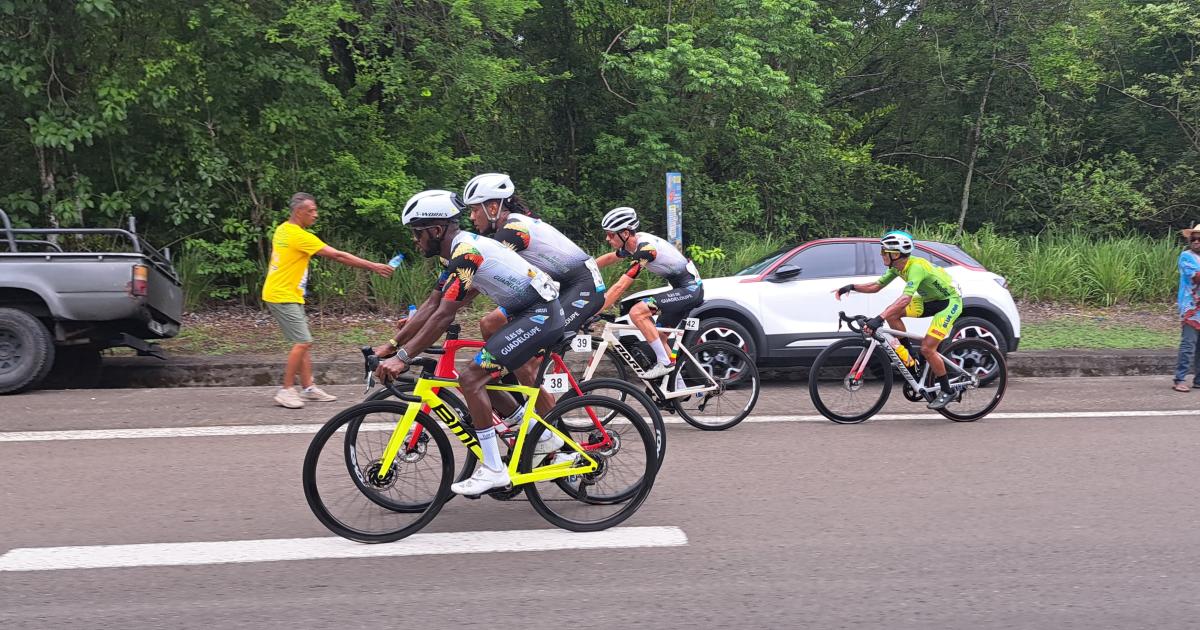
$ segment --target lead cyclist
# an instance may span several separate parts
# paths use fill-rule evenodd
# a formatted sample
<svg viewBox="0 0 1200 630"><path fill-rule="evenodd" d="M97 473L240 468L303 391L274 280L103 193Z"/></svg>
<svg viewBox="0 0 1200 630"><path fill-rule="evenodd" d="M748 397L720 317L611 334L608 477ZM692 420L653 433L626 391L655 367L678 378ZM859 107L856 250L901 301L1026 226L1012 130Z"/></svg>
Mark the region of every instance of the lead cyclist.
<svg viewBox="0 0 1200 630"><path fill-rule="evenodd" d="M886 321L890 328L901 331L907 330L900 317L921 318L933 313L933 320L922 341L920 352L932 369L940 388L940 394L926 406L930 409L942 409L956 397L951 391L944 361L936 349L950 332L962 309L961 296L947 273L923 258L913 257L914 241L910 234L901 230L892 230L880 239L882 259L887 269L879 279L869 284L846 285L834 291L837 300L849 292L874 293L880 291L897 277L903 278L906 282L903 294L879 315L866 322L866 331L869 335Z"/></svg>

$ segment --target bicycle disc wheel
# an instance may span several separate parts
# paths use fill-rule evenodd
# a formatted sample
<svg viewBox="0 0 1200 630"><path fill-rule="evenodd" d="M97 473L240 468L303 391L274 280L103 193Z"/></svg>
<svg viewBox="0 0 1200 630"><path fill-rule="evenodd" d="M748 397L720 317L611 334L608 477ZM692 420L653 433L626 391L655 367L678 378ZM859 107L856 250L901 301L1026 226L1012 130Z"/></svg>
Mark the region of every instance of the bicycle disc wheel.
<svg viewBox="0 0 1200 630"><path fill-rule="evenodd" d="M839 340L825 348L814 361L809 373L809 392L814 405L821 414L835 423L844 424L859 423L876 414L885 404L893 384L893 372L890 360L880 346L868 357L863 357L870 341L862 338L848 338ZM852 371L861 358L866 359L857 376Z"/></svg>
<svg viewBox="0 0 1200 630"><path fill-rule="evenodd" d="M665 455L666 441L666 430L661 411L645 391L627 382L614 379L593 379L579 384L583 395L601 395L627 404L649 421L654 432L657 458L660 466ZM595 428L590 414L574 414L563 418L563 423L573 430L582 431ZM595 411L596 418L605 426L614 417L615 412L604 414ZM581 395L571 390L560 398L560 402Z"/></svg>
<svg viewBox="0 0 1200 630"><path fill-rule="evenodd" d="M738 424L753 411L760 393L760 381L757 368L752 359L741 349L725 341L708 341L687 349L696 358L694 363L682 352L677 359L677 368L669 379L673 391L709 386L710 377L717 382L717 389L671 399L674 407L685 421L696 428L712 431L728 429Z"/></svg>
<svg viewBox="0 0 1200 630"><path fill-rule="evenodd" d="M332 532L347 539L368 543L390 542L406 537L420 530L434 518L450 495L449 487L453 476L453 454L449 440L437 423L424 413L418 413L412 431L418 428L429 438L414 450L402 450L387 473L381 477L378 473L383 450L408 404L396 401L376 401L357 404L339 413L316 433L306 453L302 475L305 497L315 516ZM421 509L401 510L394 507L424 505ZM352 439L347 428L352 423L358 424Z"/></svg>
<svg viewBox="0 0 1200 630"><path fill-rule="evenodd" d="M991 413L1002 400L1007 385L1007 372L1005 358L993 345L981 339L969 338L956 341L949 345L943 355L945 359L961 368L976 379L978 385L969 385L959 393L957 398L938 411L944 416L957 422L971 422ZM949 368L948 372L952 388L959 382L967 381L965 376Z"/></svg>
<svg viewBox="0 0 1200 630"><path fill-rule="evenodd" d="M588 395L561 401L545 418L586 449L601 466L595 471L527 485L526 494L535 510L552 525L572 531L596 531L612 527L633 515L650 493L657 471L653 432L643 418L627 405L607 397ZM585 415L591 412L615 415L605 428L611 442L601 448L589 449L590 445L601 445L604 437L598 429L582 432L572 431L561 421L563 417ZM546 461L543 457L535 463L534 448L523 451L519 470L526 472ZM532 427L527 439L529 444L535 444L547 427L539 423Z"/></svg>

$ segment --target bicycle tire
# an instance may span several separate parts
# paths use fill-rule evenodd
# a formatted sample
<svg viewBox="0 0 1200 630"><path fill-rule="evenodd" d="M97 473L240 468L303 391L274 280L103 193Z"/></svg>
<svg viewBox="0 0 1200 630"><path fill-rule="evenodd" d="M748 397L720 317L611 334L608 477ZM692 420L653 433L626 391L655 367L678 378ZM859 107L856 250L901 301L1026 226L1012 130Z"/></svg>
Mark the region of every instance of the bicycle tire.
<svg viewBox="0 0 1200 630"><path fill-rule="evenodd" d="M950 407L954 402L944 408L937 410L943 416L956 422L972 422L991 413L1003 398L1007 384L1007 371L1006 362L1001 352L988 342L975 338L969 338L956 341L949 345L945 354L954 351L962 352L974 349L989 354L990 361L995 361L998 367L993 370L989 370L984 378L980 380L979 387L974 390L980 392L995 389L992 398L983 410L968 414L957 414Z"/></svg>
<svg viewBox="0 0 1200 630"><path fill-rule="evenodd" d="M809 374L809 389L810 397L814 405L823 416L838 424L853 424L862 422L876 414L888 400L893 384L894 375L890 360L884 352L881 346L877 347L869 361L878 361L867 366L879 380L881 388L878 398L861 413L845 413L833 410L823 398L819 390L824 370L829 369L836 373L840 370L841 365L835 365L835 361L842 360L845 355L851 354L856 347L860 353L868 347L869 341L863 338L856 337L838 340L824 349L813 362ZM845 370L847 377L852 366L848 364ZM844 386L849 393L857 392Z"/></svg>
<svg viewBox="0 0 1200 630"><path fill-rule="evenodd" d="M462 426L473 433L475 431L468 407L465 402L450 388L441 388L437 393L438 398L448 405L458 418ZM456 466L455 482L465 481L474 471L478 461L470 450L466 449L462 466ZM388 400L394 398L394 394L390 388L384 387L369 394L365 401ZM451 499L456 495L451 495Z"/></svg>
<svg viewBox="0 0 1200 630"><path fill-rule="evenodd" d="M582 394L577 393L572 390L560 396L559 402L565 401L580 395L590 395L595 389L610 389L619 390L636 401L646 411L642 415L650 418L650 423L655 433L656 454L660 467L665 455L667 437L665 423L661 412L658 407L644 390L627 382L614 379L602 379L598 378L579 383ZM617 398L616 400L633 406L626 398ZM601 423L606 424L610 419L603 419Z"/></svg>
<svg viewBox="0 0 1200 630"><path fill-rule="evenodd" d="M345 522L337 516L324 499L319 484L324 473L318 472L324 447L348 422L361 422L364 417L373 413L402 415L409 404L396 401L370 401L355 405L337 414L319 430L310 443L303 464L302 483L306 501L317 519L332 532L344 538L365 543L377 543L390 542L404 538L422 529L436 516L451 493L449 488L453 477L453 456L449 440L437 422L422 412L417 412L416 423L428 434L441 459L440 474L437 490L421 512L400 512L388 510L392 514L420 514L412 522L398 527L383 526L382 531L369 531ZM362 472L353 464L344 436L336 453L330 455L330 459L336 456L340 461L340 467L330 463L330 477L345 475L353 479L351 486L358 495L364 495L359 478ZM388 509L369 496L362 497L380 509Z"/></svg>
<svg viewBox="0 0 1200 630"><path fill-rule="evenodd" d="M744 403L734 403L735 407L740 404L741 408L730 418L718 421L705 420L706 416L695 414L685 406L692 397L672 399L672 405L682 418L693 427L707 431L726 430L740 423L753 411L759 397L761 381L755 364L748 354L733 344L722 341L707 341L687 349L699 364L695 367L689 368L690 359L681 354L674 371L667 382L678 388L681 379L692 378L701 383L701 378L698 373L690 377L683 374L686 369L698 369L715 378L719 385L717 392L700 394L703 400L702 405L708 406L715 397L719 406L726 393L750 389L750 398ZM706 356L711 357L708 364L713 371L705 370L702 362ZM736 371L730 377L730 369ZM724 375L714 372L725 371Z"/></svg>
<svg viewBox="0 0 1200 630"><path fill-rule="evenodd" d="M560 403L543 419L549 423L558 425L563 414L584 407L611 407L623 415L636 433L641 444L641 449L623 443L614 456L620 455L626 448L631 448L634 458L639 452L644 462L641 466L641 476L628 486L621 494L628 495L622 500L591 501L567 489L569 482L566 478L526 485L526 495L535 511L554 526L570 531L583 532L598 531L612 527L626 520L637 511L652 489L658 468L658 462L655 456L653 432L648 423L628 405L607 397L590 395L576 397ZM594 507L603 506L619 506L615 512L605 517L589 521L575 520L551 508L550 504L562 501L548 498L550 489L562 491L574 502ZM534 462L534 449L530 448L522 453L519 470L525 472L532 471ZM538 422L530 431L526 439L529 444L536 444L541 434L547 428ZM593 451L594 458L602 456Z"/></svg>

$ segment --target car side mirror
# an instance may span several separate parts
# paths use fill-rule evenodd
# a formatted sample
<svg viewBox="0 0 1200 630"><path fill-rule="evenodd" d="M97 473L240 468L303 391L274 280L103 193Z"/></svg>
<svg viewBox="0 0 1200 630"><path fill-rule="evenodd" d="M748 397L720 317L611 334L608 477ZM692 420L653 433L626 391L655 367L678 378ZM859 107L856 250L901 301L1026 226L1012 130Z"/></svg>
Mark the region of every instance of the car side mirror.
<svg viewBox="0 0 1200 630"><path fill-rule="evenodd" d="M785 264L778 268L771 276L770 280L779 282L789 280L799 276L802 271L802 268L792 265L787 265Z"/></svg>

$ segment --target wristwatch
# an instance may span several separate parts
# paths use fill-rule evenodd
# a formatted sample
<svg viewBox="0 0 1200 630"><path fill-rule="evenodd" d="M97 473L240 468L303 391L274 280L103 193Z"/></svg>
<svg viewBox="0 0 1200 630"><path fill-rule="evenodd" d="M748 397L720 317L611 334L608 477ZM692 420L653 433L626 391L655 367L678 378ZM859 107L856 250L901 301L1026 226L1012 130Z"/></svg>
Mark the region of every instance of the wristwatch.
<svg viewBox="0 0 1200 630"><path fill-rule="evenodd" d="M410 355L402 348L397 348L396 352L394 355L394 357L407 365L410 361Z"/></svg>

